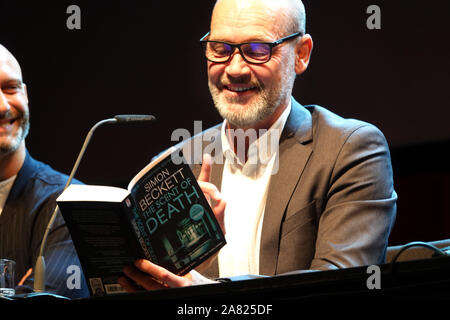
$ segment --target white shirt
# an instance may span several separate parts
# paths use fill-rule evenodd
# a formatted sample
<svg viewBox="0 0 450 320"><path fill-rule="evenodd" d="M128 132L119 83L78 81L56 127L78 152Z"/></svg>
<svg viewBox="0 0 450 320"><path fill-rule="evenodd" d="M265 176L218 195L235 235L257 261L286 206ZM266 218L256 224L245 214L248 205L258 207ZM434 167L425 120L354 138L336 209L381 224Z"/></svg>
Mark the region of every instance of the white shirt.
<svg viewBox="0 0 450 320"><path fill-rule="evenodd" d="M243 163L233 150L226 135L226 119L223 124L221 134L223 151L225 158L221 189L222 194L227 203L225 211L226 244L219 253L219 277L229 277L248 274L259 274L259 255L262 224L270 179L272 174L278 172L279 139L291 109L290 101L288 107L268 130L249 146L247 162Z"/></svg>
<svg viewBox="0 0 450 320"><path fill-rule="evenodd" d="M2 212L7 199L13 184L16 178L16 175L14 176L2 181L0 181L0 216Z"/></svg>

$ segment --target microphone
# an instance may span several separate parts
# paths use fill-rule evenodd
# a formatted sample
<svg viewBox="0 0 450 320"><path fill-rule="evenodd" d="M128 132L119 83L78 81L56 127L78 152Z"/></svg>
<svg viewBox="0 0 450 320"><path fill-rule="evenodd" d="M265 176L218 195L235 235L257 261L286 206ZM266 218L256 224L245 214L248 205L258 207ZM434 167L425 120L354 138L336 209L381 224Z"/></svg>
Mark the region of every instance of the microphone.
<svg viewBox="0 0 450 320"><path fill-rule="evenodd" d="M74 165L63 190L65 190L71 184L89 143L94 132L97 128L105 124L110 124L130 122L148 122L157 120L153 115L135 115L131 114L129 115L117 115L112 118L99 121L91 128L87 135ZM36 261L34 273L34 292L42 293L45 292L45 265L44 252L48 236L59 210L58 206L56 205L45 231L41 244L39 255Z"/></svg>
<svg viewBox="0 0 450 320"><path fill-rule="evenodd" d="M141 122L154 121L157 119L152 115L135 115L131 114L133 115L117 115L113 118L115 119L119 122Z"/></svg>

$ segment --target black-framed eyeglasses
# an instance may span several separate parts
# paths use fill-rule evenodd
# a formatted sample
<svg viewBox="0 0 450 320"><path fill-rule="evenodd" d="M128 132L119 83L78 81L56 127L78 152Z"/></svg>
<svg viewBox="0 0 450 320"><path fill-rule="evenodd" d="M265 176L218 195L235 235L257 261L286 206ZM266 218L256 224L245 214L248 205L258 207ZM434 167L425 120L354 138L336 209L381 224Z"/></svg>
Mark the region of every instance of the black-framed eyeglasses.
<svg viewBox="0 0 450 320"><path fill-rule="evenodd" d="M272 50L274 47L299 36L303 36L303 32L297 32L280 39L273 42L249 42L237 44L233 44L221 41L206 40L210 33L209 32L199 40L201 44L205 55L208 60L215 63L224 63L229 61L237 48L245 61L252 64L263 64L268 62L271 58L272 54Z"/></svg>

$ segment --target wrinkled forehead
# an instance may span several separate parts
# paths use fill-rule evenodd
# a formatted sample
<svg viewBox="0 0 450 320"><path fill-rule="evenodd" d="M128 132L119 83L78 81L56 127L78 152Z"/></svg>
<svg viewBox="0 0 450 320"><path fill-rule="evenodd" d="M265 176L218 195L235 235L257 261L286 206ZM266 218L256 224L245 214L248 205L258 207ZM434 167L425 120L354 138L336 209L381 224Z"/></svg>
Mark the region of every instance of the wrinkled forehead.
<svg viewBox="0 0 450 320"><path fill-rule="evenodd" d="M1 79L5 78L14 79L22 81L22 75L20 66L18 62L15 58L6 48L1 45L0 46L0 76L3 78Z"/></svg>
<svg viewBox="0 0 450 320"><path fill-rule="evenodd" d="M288 12L285 7L280 4L284 1L250 0L221 0L216 3L211 20L211 37L215 38L228 39L234 38L235 39L252 38L262 40L267 40L276 38L283 28L286 22Z"/></svg>

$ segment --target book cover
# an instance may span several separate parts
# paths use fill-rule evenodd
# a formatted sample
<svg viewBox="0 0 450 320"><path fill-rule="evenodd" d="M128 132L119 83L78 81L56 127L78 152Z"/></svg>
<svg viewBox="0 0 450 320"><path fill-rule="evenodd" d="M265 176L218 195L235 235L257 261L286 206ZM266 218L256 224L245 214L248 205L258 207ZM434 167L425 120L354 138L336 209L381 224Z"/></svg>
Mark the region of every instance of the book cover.
<svg viewBox="0 0 450 320"><path fill-rule="evenodd" d="M92 295L110 294L124 292L117 280L125 265L133 263L136 258L145 258L179 275L184 275L214 254L225 244L225 238L215 217L189 166L185 162L180 150L171 148L139 172L130 182L128 190L114 187L85 185L70 185L57 200L58 205L70 232Z"/></svg>

